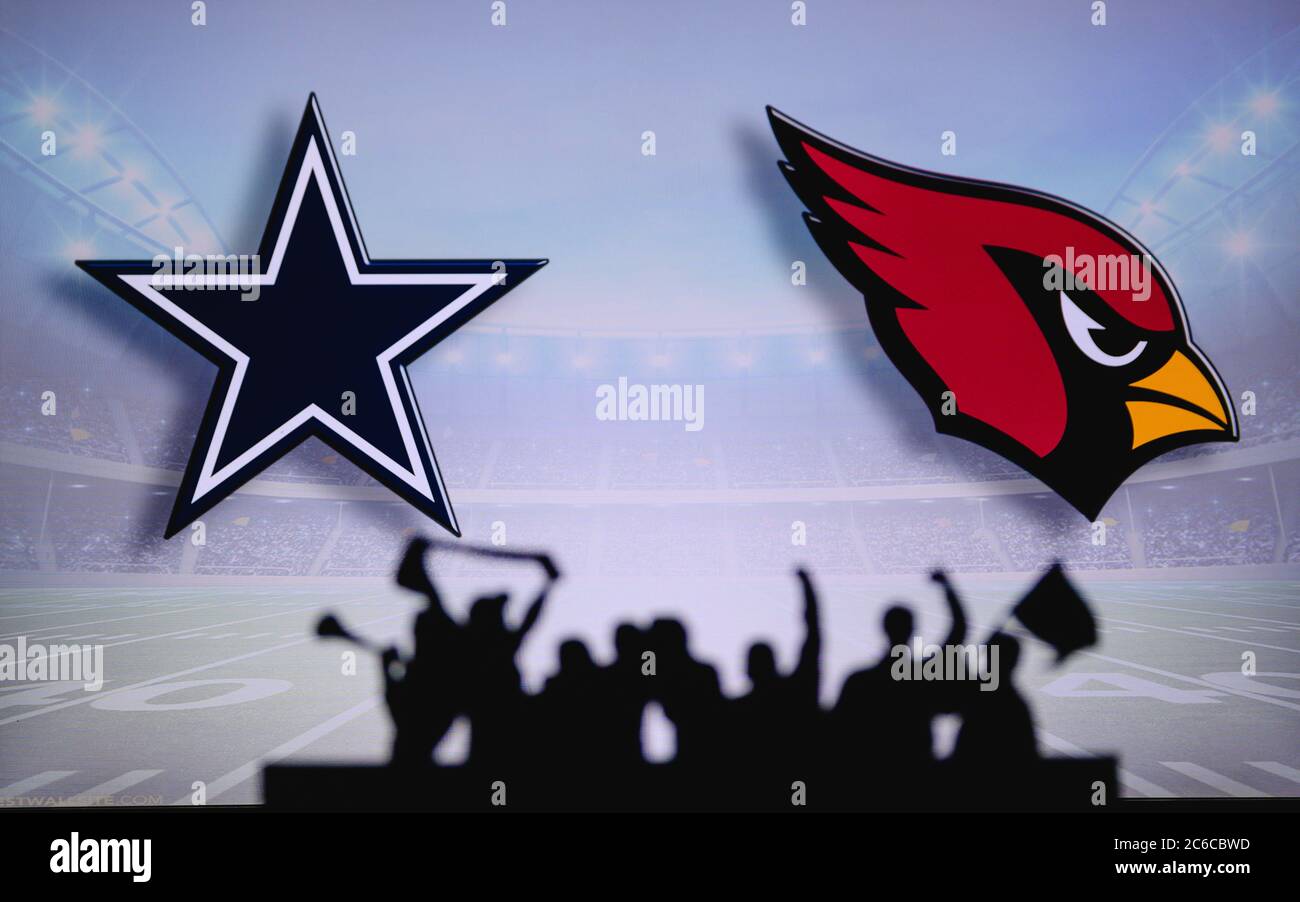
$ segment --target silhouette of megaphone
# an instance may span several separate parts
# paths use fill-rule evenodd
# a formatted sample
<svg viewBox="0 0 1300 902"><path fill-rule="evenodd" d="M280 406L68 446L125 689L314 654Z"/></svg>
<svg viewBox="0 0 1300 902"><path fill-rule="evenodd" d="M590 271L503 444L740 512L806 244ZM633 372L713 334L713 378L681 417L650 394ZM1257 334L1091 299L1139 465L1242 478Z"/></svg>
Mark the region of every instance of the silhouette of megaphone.
<svg viewBox="0 0 1300 902"><path fill-rule="evenodd" d="M316 634L323 638L340 638L358 645L367 649L378 653L383 651L379 647L352 633L332 614L328 614L321 617L316 626Z"/></svg>

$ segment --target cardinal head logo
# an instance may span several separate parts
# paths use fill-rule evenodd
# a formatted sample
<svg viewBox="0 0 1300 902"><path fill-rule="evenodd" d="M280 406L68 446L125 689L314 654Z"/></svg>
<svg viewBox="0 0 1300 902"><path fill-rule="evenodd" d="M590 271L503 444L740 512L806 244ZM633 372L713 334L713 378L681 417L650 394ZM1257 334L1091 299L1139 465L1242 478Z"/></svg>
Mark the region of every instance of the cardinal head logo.
<svg viewBox="0 0 1300 902"><path fill-rule="evenodd" d="M769 117L785 159L779 166L808 211L803 216L817 243L839 272L864 295L869 319L883 350L930 407L938 431L974 442L1015 462L1092 520L1129 474L1159 455L1194 443L1238 440L1238 423L1224 384L1204 354L1194 344L1176 288L1157 260L1124 230L1089 210L1046 194L1019 187L937 174L899 165L838 144L770 108Z"/></svg>

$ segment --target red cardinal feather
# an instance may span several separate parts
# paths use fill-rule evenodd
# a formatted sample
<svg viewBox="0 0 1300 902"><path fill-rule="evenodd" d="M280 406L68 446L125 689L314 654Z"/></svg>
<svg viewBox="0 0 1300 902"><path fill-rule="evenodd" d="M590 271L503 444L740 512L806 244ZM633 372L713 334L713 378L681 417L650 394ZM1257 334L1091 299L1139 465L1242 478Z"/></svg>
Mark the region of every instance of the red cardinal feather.
<svg viewBox="0 0 1300 902"><path fill-rule="evenodd" d="M778 164L809 212L804 217L819 246L841 273L864 294L870 319L885 352L931 407L937 430L976 442L1020 464L1091 519L1128 475L1154 456L1197 441L1236 441L1237 423L1223 383L1191 339L1177 291L1153 255L1119 227L1078 205L1025 188L942 175L902 166L838 144L770 108L770 121L787 162Z"/></svg>

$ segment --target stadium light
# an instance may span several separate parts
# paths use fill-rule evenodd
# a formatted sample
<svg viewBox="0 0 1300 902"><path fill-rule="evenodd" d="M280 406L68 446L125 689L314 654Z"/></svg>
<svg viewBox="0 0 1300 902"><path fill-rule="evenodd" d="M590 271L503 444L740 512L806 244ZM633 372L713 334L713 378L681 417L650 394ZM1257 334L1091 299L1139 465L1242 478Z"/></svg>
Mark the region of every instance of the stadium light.
<svg viewBox="0 0 1300 902"><path fill-rule="evenodd" d="M88 156L98 151L103 137L97 127L89 125L82 127L75 135L73 140L76 156L83 157Z"/></svg>
<svg viewBox="0 0 1300 902"><path fill-rule="evenodd" d="M88 240L83 239L71 242L65 249L64 254L69 258L75 260L92 258L96 256L94 243Z"/></svg>
<svg viewBox="0 0 1300 902"><path fill-rule="evenodd" d="M45 125L52 123L58 112L57 108L52 99L48 97L42 96L34 98L32 103L28 109L29 114L38 124Z"/></svg>
<svg viewBox="0 0 1300 902"><path fill-rule="evenodd" d="M1236 138L1234 131L1228 124L1221 124L1213 127L1210 131L1208 140L1211 147L1215 150L1221 152L1227 151L1235 144Z"/></svg>
<svg viewBox="0 0 1300 902"><path fill-rule="evenodd" d="M1241 258L1251 256L1254 250L1254 244L1253 235L1245 231L1240 231L1230 234L1225 243L1227 251L1231 256Z"/></svg>
<svg viewBox="0 0 1300 902"><path fill-rule="evenodd" d="M1250 106L1251 110L1257 114L1263 116L1270 116L1278 110L1279 103L1276 91L1262 92L1252 99Z"/></svg>

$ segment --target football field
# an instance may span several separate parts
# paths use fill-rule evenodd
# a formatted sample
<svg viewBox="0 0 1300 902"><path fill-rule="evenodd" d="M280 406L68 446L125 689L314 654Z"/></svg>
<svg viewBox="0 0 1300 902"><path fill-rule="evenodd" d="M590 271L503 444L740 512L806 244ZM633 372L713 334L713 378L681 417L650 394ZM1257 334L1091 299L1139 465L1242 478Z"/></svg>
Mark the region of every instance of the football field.
<svg viewBox="0 0 1300 902"><path fill-rule="evenodd" d="M361 651L349 667L349 645L314 638L314 622L327 609L376 643L404 642L416 605L410 596L381 583L358 583L357 588L280 588L0 589L0 643L102 645L105 683L98 693L69 682L0 681L0 807L70 804L191 804L197 795L212 805L259 803L261 766L274 760L380 762L387 756L388 730L377 663ZM1300 796L1300 584L1292 582L1091 581L1080 577L1098 616L1099 644L1056 667L1045 647L1029 640L1016 679L1038 719L1040 749L1048 755L1118 754L1124 795L1147 797ZM880 656L878 605L897 591L912 599L925 640L939 642L946 628L937 595L918 578L886 583L826 579L822 588L825 639L823 699L829 704L846 674ZM690 627L695 654L718 665L729 693L745 690L740 664L747 642L770 635L787 667L799 640L793 586L771 580L751 585L753 616L745 624L710 619L705 600L683 597L677 607ZM525 678L534 691L555 667L555 645L570 634L588 638L598 659L608 659L611 626L621 617L644 620L663 612L630 598L623 610L607 610L577 587L558 594L523 654ZM997 622L1024 584L958 578L972 620L968 641L979 641ZM940 755L951 742L955 722L943 720L935 732ZM459 731L439 753L453 761L465 737ZM1242 675L1245 654L1253 655L1255 675Z"/></svg>

